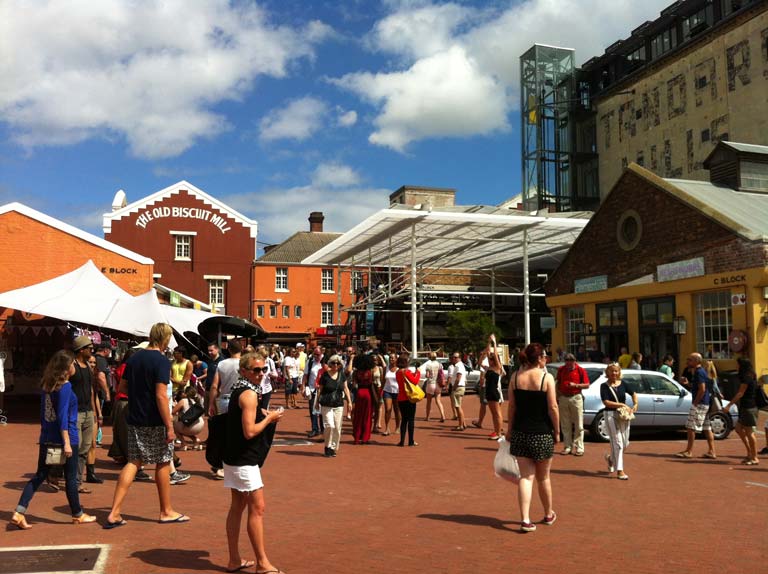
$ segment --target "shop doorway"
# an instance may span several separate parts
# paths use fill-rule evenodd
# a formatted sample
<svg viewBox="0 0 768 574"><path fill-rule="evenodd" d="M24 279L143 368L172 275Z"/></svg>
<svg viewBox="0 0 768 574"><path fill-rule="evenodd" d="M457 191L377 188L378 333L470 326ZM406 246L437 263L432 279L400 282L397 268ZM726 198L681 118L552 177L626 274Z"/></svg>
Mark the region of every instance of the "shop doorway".
<svg viewBox="0 0 768 574"><path fill-rule="evenodd" d="M673 322L675 315L675 297L640 300L638 305L639 319L640 351L643 355L643 368L655 370L659 367L664 356L669 353L674 357L676 367L679 366L677 339L673 329Z"/></svg>
<svg viewBox="0 0 768 574"><path fill-rule="evenodd" d="M598 349L602 352L603 356L607 356L612 360L617 360L621 352L621 347L628 347L627 317L626 302L617 302L615 303L596 305L598 327L597 338Z"/></svg>

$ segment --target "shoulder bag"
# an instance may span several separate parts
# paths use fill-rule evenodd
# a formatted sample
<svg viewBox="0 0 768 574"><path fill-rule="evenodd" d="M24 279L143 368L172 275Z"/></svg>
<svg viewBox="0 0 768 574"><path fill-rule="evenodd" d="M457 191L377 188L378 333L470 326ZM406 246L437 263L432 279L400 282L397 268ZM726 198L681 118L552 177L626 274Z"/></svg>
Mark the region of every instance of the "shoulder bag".
<svg viewBox="0 0 768 574"><path fill-rule="evenodd" d="M620 420L629 421L634 420L635 416L630 407L626 405L623 405L617 409L616 412ZM613 389L609 383L608 387L615 399L618 404L619 401L614 389Z"/></svg>
<svg viewBox="0 0 768 574"><path fill-rule="evenodd" d="M187 426L191 426L195 424L204 414L205 410L201 404L197 402L193 402L191 406L184 412L179 416L179 420L183 425Z"/></svg>
<svg viewBox="0 0 768 574"><path fill-rule="evenodd" d="M66 458L63 445L55 443L45 443L46 452L45 459L45 464L48 466L63 466L66 462ZM55 407L50 393L45 393L45 420L48 422L55 422L59 419L57 419Z"/></svg>
<svg viewBox="0 0 768 574"><path fill-rule="evenodd" d="M328 393L320 393L319 402L321 406L333 408L343 406L344 396L343 392L345 379L344 375L340 372L336 381L337 386L334 390Z"/></svg>

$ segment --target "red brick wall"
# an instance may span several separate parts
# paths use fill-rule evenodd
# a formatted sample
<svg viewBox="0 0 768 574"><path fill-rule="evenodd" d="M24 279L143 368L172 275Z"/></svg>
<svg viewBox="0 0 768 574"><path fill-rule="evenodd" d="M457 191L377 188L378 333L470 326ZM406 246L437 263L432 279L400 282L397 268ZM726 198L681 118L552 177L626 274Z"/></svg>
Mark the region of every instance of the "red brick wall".
<svg viewBox="0 0 768 574"><path fill-rule="evenodd" d="M0 292L21 288L54 278L69 272L81 266L90 259L107 277L132 295L139 295L152 288L153 265L144 265L66 233L16 212L8 212L0 216L0 267L3 271L0 275Z"/></svg>
<svg viewBox="0 0 768 574"><path fill-rule="evenodd" d="M630 171L626 172L574 244L565 260L546 284L546 292L549 296L573 292L575 279L608 274L608 287L614 287L643 276L655 273L657 265L704 256L706 274L768 265L768 253L762 243L750 243L668 193L657 188ZM629 208L638 212L642 223L642 236L638 245L632 251L624 251L619 245L617 238L617 225L620 217Z"/></svg>
<svg viewBox="0 0 768 574"><path fill-rule="evenodd" d="M111 232L105 235L107 239L153 259L155 263L154 272L163 275L157 282L205 303L209 302L209 285L203 275L215 275L232 276L227 283L225 295L225 310L227 314L249 318L250 270L254 254L254 239L250 237L250 229L235 221L186 191L183 190L113 222ZM169 208L197 208L211 213L209 220L185 218L173 214L149 220L141 218L148 210L150 214L157 208ZM175 236L170 234L170 230L197 232L192 239L192 261L175 261ZM221 228L210 222L214 215L222 219Z"/></svg>

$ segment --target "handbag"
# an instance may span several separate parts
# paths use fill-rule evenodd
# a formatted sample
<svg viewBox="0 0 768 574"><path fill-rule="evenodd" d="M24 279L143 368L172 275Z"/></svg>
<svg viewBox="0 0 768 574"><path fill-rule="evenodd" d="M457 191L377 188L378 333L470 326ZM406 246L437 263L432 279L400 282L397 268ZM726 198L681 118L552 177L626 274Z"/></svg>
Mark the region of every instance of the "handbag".
<svg viewBox="0 0 768 574"><path fill-rule="evenodd" d="M46 449L45 464L48 466L63 466L66 462L67 457L66 456L63 445L46 444Z"/></svg>
<svg viewBox="0 0 768 574"><path fill-rule="evenodd" d="M184 412L179 416L179 420L182 424L186 426L190 426L194 424L204 415L205 411L204 407L199 403L195 402Z"/></svg>
<svg viewBox="0 0 768 574"><path fill-rule="evenodd" d="M516 458L510 451L510 445L503 436L498 441L499 445L494 460L494 472L497 477L507 480L516 484L520 481L520 474L519 465Z"/></svg>
<svg viewBox="0 0 768 574"><path fill-rule="evenodd" d="M345 379L343 373L339 373L337 381L336 380L337 386L331 393L322 393L319 398L319 403L321 406L335 408L341 406L343 406L344 396L343 392Z"/></svg>
<svg viewBox="0 0 768 574"><path fill-rule="evenodd" d="M635 414L633 413L631 408L626 405L624 405L615 410L620 420L626 421L630 421L635 418ZM619 402L618 398L615 392L612 387L608 385L609 390L610 390L617 402Z"/></svg>
<svg viewBox="0 0 768 574"><path fill-rule="evenodd" d="M405 392L408 398L411 403L417 403L425 398L425 393L419 385L412 383L406 379L404 380L405 386Z"/></svg>

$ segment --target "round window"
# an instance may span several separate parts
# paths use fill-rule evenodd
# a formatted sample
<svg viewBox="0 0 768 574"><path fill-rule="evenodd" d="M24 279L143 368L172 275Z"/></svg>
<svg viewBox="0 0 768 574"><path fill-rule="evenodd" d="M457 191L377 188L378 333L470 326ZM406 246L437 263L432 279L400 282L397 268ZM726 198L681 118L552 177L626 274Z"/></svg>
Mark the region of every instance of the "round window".
<svg viewBox="0 0 768 574"><path fill-rule="evenodd" d="M638 244L642 236L642 223L639 214L634 210L630 209L625 211L619 219L617 226L617 239L620 247L626 251L634 249Z"/></svg>

